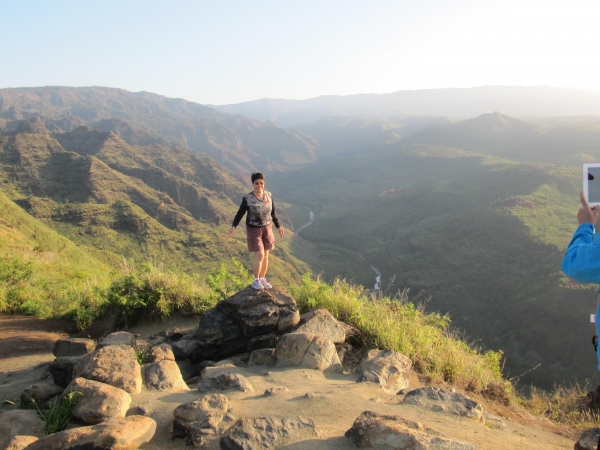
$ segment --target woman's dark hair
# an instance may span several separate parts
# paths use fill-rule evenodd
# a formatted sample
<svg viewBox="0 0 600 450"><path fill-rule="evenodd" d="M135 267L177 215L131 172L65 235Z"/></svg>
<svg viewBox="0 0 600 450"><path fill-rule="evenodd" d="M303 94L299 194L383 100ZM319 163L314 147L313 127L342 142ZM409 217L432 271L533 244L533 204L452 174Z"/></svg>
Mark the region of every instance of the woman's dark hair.
<svg viewBox="0 0 600 450"><path fill-rule="evenodd" d="M263 174L259 172L254 172L253 174L252 172L251 179L252 183L253 183L258 179L266 180Z"/></svg>

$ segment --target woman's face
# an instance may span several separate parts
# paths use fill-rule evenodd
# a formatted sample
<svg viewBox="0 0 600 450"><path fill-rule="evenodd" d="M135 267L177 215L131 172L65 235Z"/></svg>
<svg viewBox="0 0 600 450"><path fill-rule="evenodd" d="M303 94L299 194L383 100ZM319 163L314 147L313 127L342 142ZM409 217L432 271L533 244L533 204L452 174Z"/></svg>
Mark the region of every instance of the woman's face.
<svg viewBox="0 0 600 450"><path fill-rule="evenodd" d="M263 179L256 179L253 184L254 188L254 192L259 194L263 192L264 190L264 184L265 184Z"/></svg>

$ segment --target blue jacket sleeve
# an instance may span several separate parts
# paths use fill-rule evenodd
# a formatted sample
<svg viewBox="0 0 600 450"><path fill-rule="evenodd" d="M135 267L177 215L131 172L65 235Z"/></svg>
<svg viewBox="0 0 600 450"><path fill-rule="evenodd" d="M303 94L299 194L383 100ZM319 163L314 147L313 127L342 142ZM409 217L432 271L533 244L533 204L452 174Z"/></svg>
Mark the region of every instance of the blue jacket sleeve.
<svg viewBox="0 0 600 450"><path fill-rule="evenodd" d="M589 223L584 223L577 228L565 254L561 267L562 271L568 276L580 283L600 283L600 238L594 241L595 230L593 225Z"/></svg>

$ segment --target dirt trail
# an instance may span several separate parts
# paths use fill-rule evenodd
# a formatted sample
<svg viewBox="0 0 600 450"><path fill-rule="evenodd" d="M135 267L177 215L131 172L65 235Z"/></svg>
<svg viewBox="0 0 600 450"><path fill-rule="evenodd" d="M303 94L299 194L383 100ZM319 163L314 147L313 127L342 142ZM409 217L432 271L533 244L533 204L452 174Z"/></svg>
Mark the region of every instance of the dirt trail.
<svg viewBox="0 0 600 450"><path fill-rule="evenodd" d="M571 449L580 433L556 425L547 420L537 418L518 408L509 408L480 399L486 411L503 417L511 431L494 430L472 420L430 411L421 407L402 404L398 396L388 395L372 383L356 383L357 374L327 374L317 371L298 368L255 368L224 367L210 369L210 377L225 372L236 372L246 376L254 388L254 393L228 392L233 415L238 418L243 417L304 415L313 418L325 435L319 437L305 434L281 448L292 450L315 449L336 450L356 448L343 434L361 412L368 410L383 414L399 415L422 423L437 430L451 438L473 443L480 449ZM65 335L60 323L15 316L0 316L0 356L0 382L0 400L17 397L25 386L39 382L48 362L52 361L51 346L54 340ZM190 385L190 391L181 393L157 393L144 390L141 394L132 395L132 405L149 404L151 415L158 423L157 431L151 442L140 448L145 450L188 449L184 440L169 440L168 430L174 408L180 404L200 398L195 385ZM197 318L176 317L166 322L141 325L128 331L140 334L140 339L146 339L162 330L175 327L187 329L197 326ZM275 386L285 386L290 390L273 396L263 396L264 390ZM421 385L416 374L411 381L412 388ZM208 448L215 450L219 449L217 441ZM315 394L313 398L306 398L307 391ZM190 368L183 366L183 372ZM0 411L10 407L2 406Z"/></svg>

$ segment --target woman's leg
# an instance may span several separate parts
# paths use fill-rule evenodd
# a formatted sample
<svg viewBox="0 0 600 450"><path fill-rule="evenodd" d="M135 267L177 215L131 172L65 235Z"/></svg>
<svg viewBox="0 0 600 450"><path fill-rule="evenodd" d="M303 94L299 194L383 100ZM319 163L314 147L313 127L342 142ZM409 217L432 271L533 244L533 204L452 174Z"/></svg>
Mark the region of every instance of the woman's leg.
<svg viewBox="0 0 600 450"><path fill-rule="evenodd" d="M262 260L262 262L259 273L259 278L264 278L266 274L268 267L268 258L269 250L264 250L264 256Z"/></svg>
<svg viewBox="0 0 600 450"><path fill-rule="evenodd" d="M260 250L255 252L254 253L253 270L254 278L259 278L261 277L260 272L261 274L262 268L263 260L265 256L265 252L264 250Z"/></svg>

